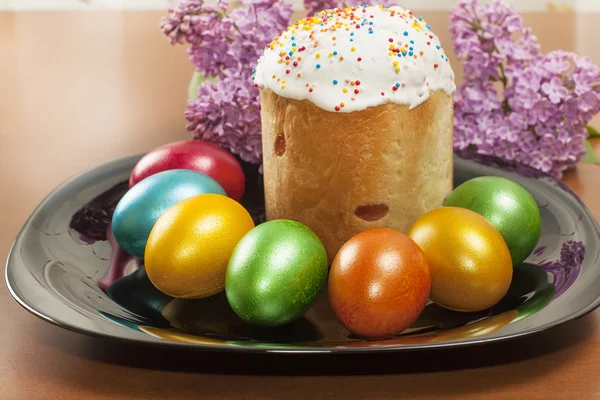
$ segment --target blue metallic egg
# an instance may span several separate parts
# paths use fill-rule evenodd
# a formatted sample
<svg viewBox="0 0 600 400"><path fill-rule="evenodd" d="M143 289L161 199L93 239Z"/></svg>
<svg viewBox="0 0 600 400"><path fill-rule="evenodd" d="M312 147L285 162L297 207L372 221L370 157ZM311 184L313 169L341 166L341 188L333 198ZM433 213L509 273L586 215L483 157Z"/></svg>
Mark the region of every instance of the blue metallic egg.
<svg viewBox="0 0 600 400"><path fill-rule="evenodd" d="M171 207L183 200L202 194L219 194L225 196L226 192L216 180L204 174L190 170L176 169L158 173L141 181L130 189L117 204L112 219L112 231L115 239L121 248L133 256L143 258L147 241L151 231L154 225L161 215Z"/></svg>

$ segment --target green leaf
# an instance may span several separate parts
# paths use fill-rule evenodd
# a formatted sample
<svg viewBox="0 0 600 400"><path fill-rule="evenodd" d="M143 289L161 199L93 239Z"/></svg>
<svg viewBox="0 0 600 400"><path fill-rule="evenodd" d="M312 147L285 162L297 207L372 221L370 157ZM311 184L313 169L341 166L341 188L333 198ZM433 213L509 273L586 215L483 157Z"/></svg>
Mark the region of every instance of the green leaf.
<svg viewBox="0 0 600 400"><path fill-rule="evenodd" d="M206 77L201 73L195 71L190 82L188 89L188 100L196 100L198 95L198 90L202 83L207 80L211 82L218 82L219 78L211 76Z"/></svg>
<svg viewBox="0 0 600 400"><path fill-rule="evenodd" d="M600 138L600 132L593 127L588 125L587 128L586 126L590 138Z"/></svg>
<svg viewBox="0 0 600 400"><path fill-rule="evenodd" d="M600 158L596 155L592 146L589 140L584 141L584 146L587 152L586 156L582 159L582 162L598 164L600 164Z"/></svg>
<svg viewBox="0 0 600 400"><path fill-rule="evenodd" d="M197 71L195 71L189 85L188 90L188 99L191 100L196 100L198 95L198 90L199 86L203 83L205 79L203 75Z"/></svg>

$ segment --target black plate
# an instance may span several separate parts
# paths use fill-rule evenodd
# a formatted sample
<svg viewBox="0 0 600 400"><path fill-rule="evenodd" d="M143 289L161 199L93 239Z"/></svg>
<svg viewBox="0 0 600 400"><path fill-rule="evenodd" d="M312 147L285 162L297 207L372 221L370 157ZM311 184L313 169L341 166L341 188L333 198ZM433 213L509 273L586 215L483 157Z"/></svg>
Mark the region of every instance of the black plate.
<svg viewBox="0 0 600 400"><path fill-rule="evenodd" d="M132 259L118 249L106 234L112 210L126 189L130 171L142 155L137 155L111 162L82 174L61 185L46 198L27 221L16 240L8 259L5 278L11 294L25 308L39 317L56 325L82 333L157 345L246 352L377 352L456 347L505 340L535 333L575 319L595 309L600 303L600 232L597 222L577 196L561 182L526 167L472 154L455 155L455 185L477 176L486 175L504 176L521 184L534 196L542 212L542 236L536 250L524 264L515 267L513 283L506 297L492 309L478 313L457 313L429 304L420 318L410 329L395 338L381 341L368 341L355 338L336 320L325 292L301 320L278 329L261 329L247 325L232 312L223 295L195 301L175 300L157 291L148 280L139 260ZM248 182L247 194L243 202L258 223L264 221L261 179L255 168L244 164Z"/></svg>

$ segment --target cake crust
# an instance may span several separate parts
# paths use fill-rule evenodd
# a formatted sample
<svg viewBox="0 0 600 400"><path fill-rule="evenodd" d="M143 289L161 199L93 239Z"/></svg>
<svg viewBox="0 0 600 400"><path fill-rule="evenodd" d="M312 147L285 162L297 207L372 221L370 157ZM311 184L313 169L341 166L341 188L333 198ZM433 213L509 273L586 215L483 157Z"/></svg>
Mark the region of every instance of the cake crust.
<svg viewBox="0 0 600 400"><path fill-rule="evenodd" d="M453 97L442 91L435 91L427 101L412 110L406 105L389 103L349 113L338 113L326 111L305 100L300 101L282 97L268 89L261 89L262 140L265 196L267 219L289 219L304 223L321 238L331 262L342 245L353 236L368 229L386 227L406 233L419 216L442 205L452 190L453 178Z"/></svg>

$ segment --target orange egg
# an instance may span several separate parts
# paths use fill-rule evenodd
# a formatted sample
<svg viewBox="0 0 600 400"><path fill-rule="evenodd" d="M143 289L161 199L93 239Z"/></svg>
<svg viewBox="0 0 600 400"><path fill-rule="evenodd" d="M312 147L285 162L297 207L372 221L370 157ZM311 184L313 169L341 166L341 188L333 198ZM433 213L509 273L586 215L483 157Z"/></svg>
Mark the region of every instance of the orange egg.
<svg viewBox="0 0 600 400"><path fill-rule="evenodd" d="M379 339L393 336L405 330L419 317L425 307L430 291L431 277L426 258L420 248L405 234L389 229L373 229L358 234L345 243L334 259L329 276L329 297L332 307L340 320L347 329L361 337Z"/></svg>
<svg viewBox="0 0 600 400"><path fill-rule="evenodd" d="M247 211L237 202L223 195L203 194L183 201L168 209L158 220L151 231L146 247L144 260L148 278L160 291L173 297L184 298L201 298L210 296L223 290L227 264L235 247L244 235L254 228L253 220Z"/></svg>
<svg viewBox="0 0 600 400"><path fill-rule="evenodd" d="M506 294L511 283L513 270L510 252L500 232L483 217L471 210L454 207L444 207L432 211L420 217L411 228L409 235L421 248L427 257L432 277L431 300L443 307L458 311L472 312L484 310L493 306Z"/></svg>

